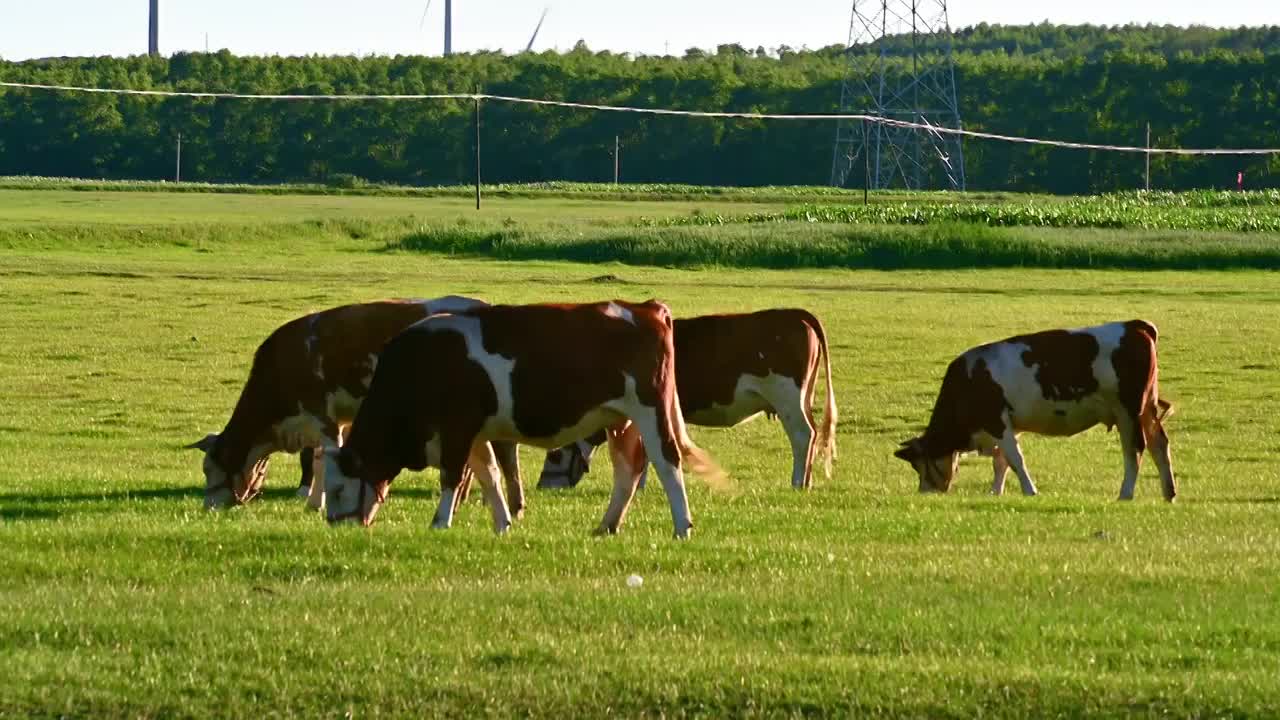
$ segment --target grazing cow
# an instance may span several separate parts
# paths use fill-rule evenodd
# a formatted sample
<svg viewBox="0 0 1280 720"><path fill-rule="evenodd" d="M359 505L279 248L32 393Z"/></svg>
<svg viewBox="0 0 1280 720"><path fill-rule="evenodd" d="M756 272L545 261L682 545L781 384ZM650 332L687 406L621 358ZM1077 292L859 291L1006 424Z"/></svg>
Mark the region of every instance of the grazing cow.
<svg viewBox="0 0 1280 720"><path fill-rule="evenodd" d="M685 459L698 471L716 473L715 465L688 437L677 394L671 316L665 305L654 301L641 304L607 302L585 305L494 306L426 318L389 342L380 357L377 371L345 446L324 450L329 522L356 520L371 525L395 477L404 468L441 467L443 491L433 528L451 526L456 492L467 467L476 475L492 513L495 532L504 533L511 522L501 488L494 481L496 469L488 441L503 440L550 448L561 446L607 426L616 438L638 437L657 468L669 501L676 537L687 537L692 525L680 466ZM599 531L616 533L635 491L635 475L621 462L610 504Z"/></svg>
<svg viewBox="0 0 1280 720"><path fill-rule="evenodd" d="M225 429L186 447L203 451L207 508L247 502L260 491L271 452L303 452L304 477L311 448L340 444L368 388L381 348L391 337L428 315L483 306L484 302L454 295L432 300L391 300L343 306L295 319L274 331L258 348L247 381ZM512 509L517 515L523 507L514 445L495 447L512 490ZM323 503L323 485L317 477L312 481L307 504L317 510Z"/></svg>
<svg viewBox="0 0 1280 720"><path fill-rule="evenodd" d="M1157 328L1143 320L1131 320L1075 330L1054 330L1015 337L969 349L949 365L924 435L904 442L894 455L912 464L919 476L919 491L946 492L952 483L960 454L972 450L993 456L994 475L992 494L1002 494L1007 469L1013 468L1026 495L1037 493L1018 445L1017 434L1026 432L1055 436L1071 436L1099 424L1117 427L1123 452L1125 472L1119 498L1133 499L1142 453L1149 448L1160 473L1165 500L1174 501L1176 492L1168 439L1162 423L1171 406L1158 397Z"/></svg>
<svg viewBox="0 0 1280 720"><path fill-rule="evenodd" d="M793 456L792 487L810 488L815 451L826 455L825 472L829 479L836 451L834 434L837 417L827 340L822 325L809 311L795 309L775 309L746 314L716 315L674 320L676 372L682 414L690 425L732 427L764 413L778 416L789 439ZM573 487L586 474L593 449L605 441L603 433L548 453L539 483L540 488ZM821 427L816 427L811 409L817 376L824 367L826 375L826 400Z"/></svg>

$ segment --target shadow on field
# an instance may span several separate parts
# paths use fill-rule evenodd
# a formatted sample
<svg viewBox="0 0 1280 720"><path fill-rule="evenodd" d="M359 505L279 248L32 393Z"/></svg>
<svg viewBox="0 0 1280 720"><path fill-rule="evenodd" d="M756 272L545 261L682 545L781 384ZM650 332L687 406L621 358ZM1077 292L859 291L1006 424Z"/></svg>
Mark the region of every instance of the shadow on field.
<svg viewBox="0 0 1280 720"><path fill-rule="evenodd" d="M45 508L17 507L0 506L0 522L39 521L46 521L60 518L63 513L59 511Z"/></svg>
<svg viewBox="0 0 1280 720"><path fill-rule="evenodd" d="M982 499L972 499L960 503L961 507L967 511L1009 514L1030 514L1059 515L1080 514L1084 510L1079 507L1058 504L1054 505L1048 504L1041 500L1030 498L998 498L987 496Z"/></svg>
<svg viewBox="0 0 1280 720"><path fill-rule="evenodd" d="M1184 498L1180 496L1178 500L1179 503L1215 505L1261 505L1280 504L1280 496L1246 497L1191 498Z"/></svg>
<svg viewBox="0 0 1280 720"><path fill-rule="evenodd" d="M195 487L129 489L105 492L87 492L58 494L42 493L10 493L0 494L0 503L13 503L37 506L44 505L73 503L112 502L138 500L170 500L190 498L203 498L203 488Z"/></svg>

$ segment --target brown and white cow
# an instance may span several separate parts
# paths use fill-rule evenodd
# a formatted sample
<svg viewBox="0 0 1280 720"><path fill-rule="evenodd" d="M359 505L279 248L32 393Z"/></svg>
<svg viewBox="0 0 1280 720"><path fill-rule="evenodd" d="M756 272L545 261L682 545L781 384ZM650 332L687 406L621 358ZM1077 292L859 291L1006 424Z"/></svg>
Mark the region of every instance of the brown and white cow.
<svg viewBox="0 0 1280 720"><path fill-rule="evenodd" d="M1016 439L1023 431L1052 436L1071 436L1099 424L1117 427L1123 452L1125 472L1119 498L1133 498L1142 454L1149 448L1159 471L1166 500L1175 500L1176 486L1171 464L1169 440L1161 422L1171 406L1158 397L1157 328L1141 319L1073 330L1054 330L1015 337L975 347L962 354L949 365L927 429L921 436L904 442L895 455L911 464L918 474L920 492L947 492L953 480L961 453L975 451L993 456L994 475L992 494L1002 494L1006 470L1013 468L1026 495L1037 493Z"/></svg>
<svg viewBox="0 0 1280 720"><path fill-rule="evenodd" d="M366 392L377 362L377 354L389 339L430 314L462 310L485 305L482 301L455 295L429 300L391 300L347 305L300 317L276 329L258 348L246 383L225 429L186 447L204 451L203 467L206 480L206 508L247 502L260 491L270 453L279 451L294 452L341 443L341 432L350 425ZM503 445L496 448L512 491L513 513L523 508L515 446ZM307 503L317 510L323 503L323 486L320 478L313 478Z"/></svg>
<svg viewBox="0 0 1280 720"><path fill-rule="evenodd" d="M687 537L692 524L683 481L682 459L700 472L717 473L714 463L688 437L677 394L671 320L667 306L654 301L638 304L617 301L583 305L492 306L425 318L389 342L382 353L370 389L344 446L324 451L329 521L355 520L370 525L400 470L441 466L443 491L432 526L443 529L451 526L456 492L467 466L474 472L493 514L495 532L504 533L511 522L488 441L502 440L555 448L609 426L639 436L654 463L668 497L676 536ZM635 491L635 475L625 467L616 474L613 495L599 531L617 532Z"/></svg>
<svg viewBox="0 0 1280 720"><path fill-rule="evenodd" d="M808 311L797 309L773 309L745 314L714 315L674 320L676 372L682 414L690 425L731 427L764 414L777 415L790 441L793 458L792 486L796 488L811 487L814 452L826 454L825 471L829 479L836 449L834 436L837 416L827 339L820 321ZM587 471L592 451L606 440L602 433L547 454L539 484L540 489L575 486ZM814 422L812 403L817 377L821 369L826 369L826 400L821 427Z"/></svg>

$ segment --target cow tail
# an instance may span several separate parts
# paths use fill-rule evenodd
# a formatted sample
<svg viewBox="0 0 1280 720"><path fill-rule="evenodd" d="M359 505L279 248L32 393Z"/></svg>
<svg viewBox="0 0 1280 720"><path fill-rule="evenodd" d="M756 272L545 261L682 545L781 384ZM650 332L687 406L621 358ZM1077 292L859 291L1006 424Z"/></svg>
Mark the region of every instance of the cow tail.
<svg viewBox="0 0 1280 720"><path fill-rule="evenodd" d="M1158 332L1155 326L1147 321L1135 320L1130 323L1131 328L1147 340L1147 349L1150 353L1149 364L1148 396L1142 406L1154 408L1156 421L1161 422L1173 414L1174 406L1168 401L1160 397L1158 377Z"/></svg>
<svg viewBox="0 0 1280 720"><path fill-rule="evenodd" d="M813 315L805 311L806 320L817 337L825 371L826 395L823 419L816 438L818 451L824 455L824 469L826 477L830 480L834 463L838 455L835 437L838 414L834 391L834 385L828 341L822 323Z"/></svg>
<svg viewBox="0 0 1280 720"><path fill-rule="evenodd" d="M682 463L690 471L698 475L713 489L728 489L730 485L727 474L708 453L697 446L690 437L679 399L674 346L674 324L668 306L655 300L650 300L648 304L655 305L665 330L663 334L663 360L658 370L660 376L658 385L669 388L664 397L660 398L658 404L666 418L658 421L666 427Z"/></svg>
<svg viewBox="0 0 1280 720"><path fill-rule="evenodd" d="M728 490L731 484L727 474L711 456L710 454L696 445L688 434L687 426L677 397L671 412L671 421L682 460L687 466L688 470L696 474L709 486L717 490Z"/></svg>

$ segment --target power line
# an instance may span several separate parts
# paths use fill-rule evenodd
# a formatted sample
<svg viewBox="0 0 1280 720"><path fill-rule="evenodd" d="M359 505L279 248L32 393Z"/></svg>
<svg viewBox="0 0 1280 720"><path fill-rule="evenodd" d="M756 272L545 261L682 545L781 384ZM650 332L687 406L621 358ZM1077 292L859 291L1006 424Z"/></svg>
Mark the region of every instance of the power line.
<svg viewBox="0 0 1280 720"><path fill-rule="evenodd" d="M609 112L721 119L802 121L861 120L889 127L925 130L929 132L998 141L1064 148L1145 154L1193 156L1243 156L1280 155L1280 148L1151 148L1136 146L1097 144L1015 136L934 125L927 122L919 123L873 115L832 113L802 114L779 114L721 111L700 111L634 107L470 93L422 94L361 94L345 95L257 94L100 88L8 82L0 81L0 87L47 91L206 99L299 101L408 101L443 100L488 101Z"/></svg>

